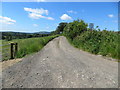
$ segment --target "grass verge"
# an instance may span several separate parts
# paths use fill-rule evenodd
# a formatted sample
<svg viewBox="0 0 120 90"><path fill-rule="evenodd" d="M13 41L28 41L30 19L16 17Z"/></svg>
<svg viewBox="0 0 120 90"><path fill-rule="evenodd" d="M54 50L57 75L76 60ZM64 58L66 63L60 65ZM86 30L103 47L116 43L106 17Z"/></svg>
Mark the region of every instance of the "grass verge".
<svg viewBox="0 0 120 90"><path fill-rule="evenodd" d="M16 58L21 58L29 54L37 52L41 50L48 42L57 37L59 36L57 35L53 35L55 36L51 36L45 37L35 38L21 39L17 39L10 41L3 41L3 44L7 44L13 42L18 43L18 51L16 55ZM10 52L10 48L9 47L7 51L3 49L5 48L3 47L1 48L3 48L2 53L9 52ZM2 60L7 60L11 57L4 57L3 55ZM9 55L11 54L9 53L8 53Z"/></svg>

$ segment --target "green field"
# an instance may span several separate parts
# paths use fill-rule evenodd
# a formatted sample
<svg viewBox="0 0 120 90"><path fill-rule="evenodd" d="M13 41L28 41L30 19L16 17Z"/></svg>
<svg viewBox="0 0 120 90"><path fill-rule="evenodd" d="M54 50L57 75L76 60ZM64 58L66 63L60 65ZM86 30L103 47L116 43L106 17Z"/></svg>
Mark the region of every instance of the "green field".
<svg viewBox="0 0 120 90"><path fill-rule="evenodd" d="M51 36L45 37L35 38L21 39L15 39L11 41L4 41L3 39L2 44L5 45L11 43L11 42L18 43L18 51L16 55L16 58L21 58L27 55L32 53L37 52L43 48L48 42L58 36L59 35L53 35L55 36ZM2 54L7 54L5 55L2 56L2 60L8 60L10 57L10 45L6 46L2 46Z"/></svg>

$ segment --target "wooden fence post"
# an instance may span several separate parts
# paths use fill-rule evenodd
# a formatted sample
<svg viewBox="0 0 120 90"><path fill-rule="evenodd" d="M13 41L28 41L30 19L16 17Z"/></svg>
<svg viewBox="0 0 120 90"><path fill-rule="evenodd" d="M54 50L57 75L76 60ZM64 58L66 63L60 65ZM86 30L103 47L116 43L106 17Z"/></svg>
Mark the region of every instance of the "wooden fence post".
<svg viewBox="0 0 120 90"><path fill-rule="evenodd" d="M15 44L13 43L11 43L11 59L14 59L14 50L12 49L14 49L13 45Z"/></svg>
<svg viewBox="0 0 120 90"><path fill-rule="evenodd" d="M15 43L15 57L16 57L18 50L18 43Z"/></svg>

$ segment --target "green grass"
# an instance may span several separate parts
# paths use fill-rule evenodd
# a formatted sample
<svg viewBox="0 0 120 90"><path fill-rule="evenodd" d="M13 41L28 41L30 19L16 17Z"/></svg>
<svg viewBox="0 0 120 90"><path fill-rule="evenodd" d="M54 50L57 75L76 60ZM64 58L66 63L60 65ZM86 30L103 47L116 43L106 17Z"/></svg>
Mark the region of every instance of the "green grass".
<svg viewBox="0 0 120 90"><path fill-rule="evenodd" d="M16 56L16 58L21 58L29 54L40 51L48 42L58 36L59 35L53 35L55 36L51 36L45 37L35 38L21 39L17 39L10 41L5 41L1 42L4 44L2 45L7 44L13 42L18 43L18 52ZM5 60L6 60L10 57L4 57L3 55L2 59ZM3 49L6 47L3 47L2 53L5 53L6 51ZM9 47L7 53L9 50L10 52L10 49ZM9 54L10 56L10 53Z"/></svg>
<svg viewBox="0 0 120 90"><path fill-rule="evenodd" d="M87 51L91 53L101 55L110 57L120 60L120 54L119 56L120 52L120 47L118 47L120 44L119 40L120 36L120 34L116 33L117 32L107 31L86 31L84 32L73 39L74 40L69 39L69 38L68 36L68 41L74 46L85 51Z"/></svg>

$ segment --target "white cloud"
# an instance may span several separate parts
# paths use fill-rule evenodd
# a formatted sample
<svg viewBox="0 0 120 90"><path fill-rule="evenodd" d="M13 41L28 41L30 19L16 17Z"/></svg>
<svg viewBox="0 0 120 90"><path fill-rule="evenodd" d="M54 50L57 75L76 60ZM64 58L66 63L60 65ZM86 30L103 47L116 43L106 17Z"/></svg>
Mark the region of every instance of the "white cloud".
<svg viewBox="0 0 120 90"><path fill-rule="evenodd" d="M72 20L72 18L66 14L64 14L59 18L62 20Z"/></svg>
<svg viewBox="0 0 120 90"><path fill-rule="evenodd" d="M28 12L29 15L28 16L33 19L38 19L42 18L50 20L54 20L54 18L45 16L42 15L48 15L49 12L47 12L49 11L42 8L39 9L35 8L37 9L28 8L24 8L24 10Z"/></svg>
<svg viewBox="0 0 120 90"><path fill-rule="evenodd" d="M29 17L33 19L38 19L42 18L50 20L54 20L54 18L50 17L43 16L39 14L33 13L29 13Z"/></svg>
<svg viewBox="0 0 120 90"><path fill-rule="evenodd" d="M36 9L28 8L25 7L24 10L28 12L33 13L42 14L40 15L44 14L48 15L48 10L46 10L42 8L38 9L37 7Z"/></svg>
<svg viewBox="0 0 120 90"><path fill-rule="evenodd" d="M113 14L109 14L108 17L113 18L115 16Z"/></svg>
<svg viewBox="0 0 120 90"><path fill-rule="evenodd" d="M50 17L46 17L46 19L50 20L54 20L54 18Z"/></svg>
<svg viewBox="0 0 120 90"><path fill-rule="evenodd" d="M38 24L33 24L34 27L38 27Z"/></svg>
<svg viewBox="0 0 120 90"><path fill-rule="evenodd" d="M66 12L71 13L77 14L77 12L72 10Z"/></svg>
<svg viewBox="0 0 120 90"><path fill-rule="evenodd" d="M14 24L16 21L8 17L6 17L0 16L0 22L6 24Z"/></svg>
<svg viewBox="0 0 120 90"><path fill-rule="evenodd" d="M34 13L29 13L29 17L33 19L45 18L44 17L44 16Z"/></svg>

